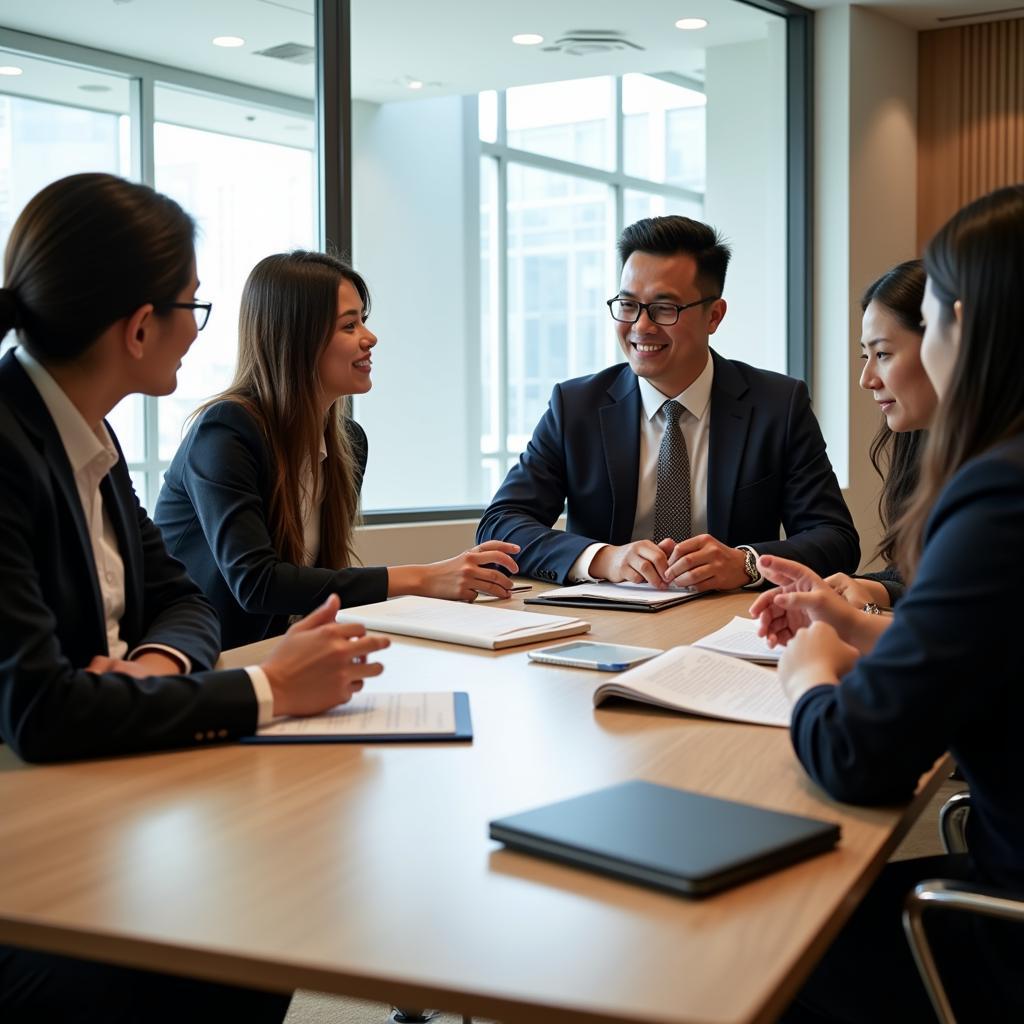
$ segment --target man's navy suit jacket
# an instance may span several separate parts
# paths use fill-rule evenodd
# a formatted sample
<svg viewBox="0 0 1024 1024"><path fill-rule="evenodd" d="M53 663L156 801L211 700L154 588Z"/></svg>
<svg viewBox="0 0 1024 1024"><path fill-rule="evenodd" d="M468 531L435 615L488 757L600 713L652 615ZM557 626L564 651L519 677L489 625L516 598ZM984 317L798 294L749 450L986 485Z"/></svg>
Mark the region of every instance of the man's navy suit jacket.
<svg viewBox="0 0 1024 1024"><path fill-rule="evenodd" d="M123 455L101 484L102 500L116 535L125 575L125 609L119 632L130 650L144 642L165 644L189 656L195 669L192 675L137 679L121 673L92 674L84 669L95 655L108 655L106 624L90 538L72 470L58 432L44 402L12 352L0 360L0 688L0 738L28 761L47 761L198 744L253 732L257 724L258 704L245 670L207 672L219 654L219 627L216 614L177 561L168 555L159 532L137 502Z"/></svg>
<svg viewBox="0 0 1024 1024"><path fill-rule="evenodd" d="M804 382L713 354L714 376L710 406L707 511L708 533L728 545L750 544L758 551L798 560L824 575L856 571L859 559L859 540L827 455ZM628 364L620 364L555 386L550 402L518 464L509 473L480 521L476 540L502 540L520 545L517 560L521 573L538 579L565 582L576 559L591 543L629 544L636 512L642 403L637 377ZM566 531L550 529L567 505Z"/></svg>

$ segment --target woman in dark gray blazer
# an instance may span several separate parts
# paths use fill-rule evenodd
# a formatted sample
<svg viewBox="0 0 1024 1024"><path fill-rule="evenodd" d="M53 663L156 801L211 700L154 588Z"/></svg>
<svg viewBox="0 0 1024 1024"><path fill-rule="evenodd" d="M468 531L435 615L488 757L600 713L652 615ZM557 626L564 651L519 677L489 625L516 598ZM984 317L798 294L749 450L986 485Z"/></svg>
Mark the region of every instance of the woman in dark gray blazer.
<svg viewBox="0 0 1024 1024"><path fill-rule="evenodd" d="M354 565L353 536L367 454L366 435L343 411L346 396L367 393L371 389L372 354L378 340L367 325L371 301L364 279L343 261L321 253L299 251L267 257L252 270L241 296L238 367L231 387L202 406L167 472L154 515L170 551L180 559L221 616L223 646L230 648L282 633L292 616L305 614L335 592L346 607L408 594L472 601L480 593L508 597L517 545L487 542L446 561L422 565L363 567Z"/></svg>
<svg viewBox="0 0 1024 1024"><path fill-rule="evenodd" d="M1024 186L1013 186L972 202L950 220L927 246L922 361L940 399L924 454L919 485L897 527L897 557L910 586L891 617L863 615L802 566L764 558L761 572L781 588L761 595L752 607L768 637L787 644L778 673L794 704L791 731L795 752L812 778L838 800L864 805L909 800L921 776L947 751L953 754L972 792L968 854L890 863L800 996L786 1020L934 1020L901 930L902 900L915 884L929 878L962 879L1024 896L1024 763L1019 740L1024 704L1019 655L1020 583L1019 553L1024 510ZM1021 934L1005 923L946 913L929 930L959 1020L1024 1020L1024 978L1019 965Z"/></svg>

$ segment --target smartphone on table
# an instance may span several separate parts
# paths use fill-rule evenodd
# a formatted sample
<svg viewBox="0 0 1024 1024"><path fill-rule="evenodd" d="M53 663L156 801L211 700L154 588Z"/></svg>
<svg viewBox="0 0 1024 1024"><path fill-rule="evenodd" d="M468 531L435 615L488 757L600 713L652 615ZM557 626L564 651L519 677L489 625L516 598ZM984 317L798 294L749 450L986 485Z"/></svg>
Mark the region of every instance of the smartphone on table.
<svg viewBox="0 0 1024 1024"><path fill-rule="evenodd" d="M538 662L610 672L622 671L662 653L663 650L591 641L571 641L560 644L527 652L529 659Z"/></svg>

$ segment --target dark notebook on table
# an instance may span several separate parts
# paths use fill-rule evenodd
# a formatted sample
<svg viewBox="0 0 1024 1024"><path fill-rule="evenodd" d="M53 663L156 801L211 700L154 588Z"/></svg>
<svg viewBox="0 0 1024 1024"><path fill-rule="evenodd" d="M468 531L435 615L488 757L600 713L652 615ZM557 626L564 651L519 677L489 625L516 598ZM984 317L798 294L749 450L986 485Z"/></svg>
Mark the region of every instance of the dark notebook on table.
<svg viewBox="0 0 1024 1024"><path fill-rule="evenodd" d="M490 837L515 849L690 896L704 895L833 848L841 832L837 824L786 814L641 781L633 781L490 822Z"/></svg>

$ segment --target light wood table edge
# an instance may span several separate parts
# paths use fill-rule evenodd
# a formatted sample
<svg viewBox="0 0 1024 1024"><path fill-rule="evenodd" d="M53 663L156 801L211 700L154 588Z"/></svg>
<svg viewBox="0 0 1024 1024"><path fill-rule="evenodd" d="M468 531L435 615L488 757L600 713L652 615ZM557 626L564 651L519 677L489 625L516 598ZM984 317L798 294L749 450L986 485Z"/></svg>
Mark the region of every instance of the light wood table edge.
<svg viewBox="0 0 1024 1024"><path fill-rule="evenodd" d="M126 936L103 936L11 918L0 919L0 943L103 963L267 991L290 993L298 989L395 1005L428 1007L472 1017L480 1017L506 1024L623 1024L623 1016L534 1003L526 999L469 992L429 984L353 975L336 971L249 957ZM635 1024L677 1024L677 1018L658 1015L629 1018ZM686 1024L700 1024L704 1022L687 1019Z"/></svg>
<svg viewBox="0 0 1024 1024"><path fill-rule="evenodd" d="M424 981L375 978L267 959L241 956L206 948L191 948L139 938L128 934L99 936L70 928L38 924L28 919L0 918L0 943L134 968L174 974L222 983L281 992L303 989L347 997L407 1005L428 1006L472 1016L480 1016L510 1024L621 1024L621 1014L607 1015L591 1010L535 1004L531 1000L440 986ZM740 1024L771 1024L789 1004L877 878L900 841L947 778L953 763L948 754L926 775L901 817L901 822L869 862L830 921L794 961L780 986L757 1014ZM646 1014L629 1018L633 1024L671 1024L673 1018Z"/></svg>

